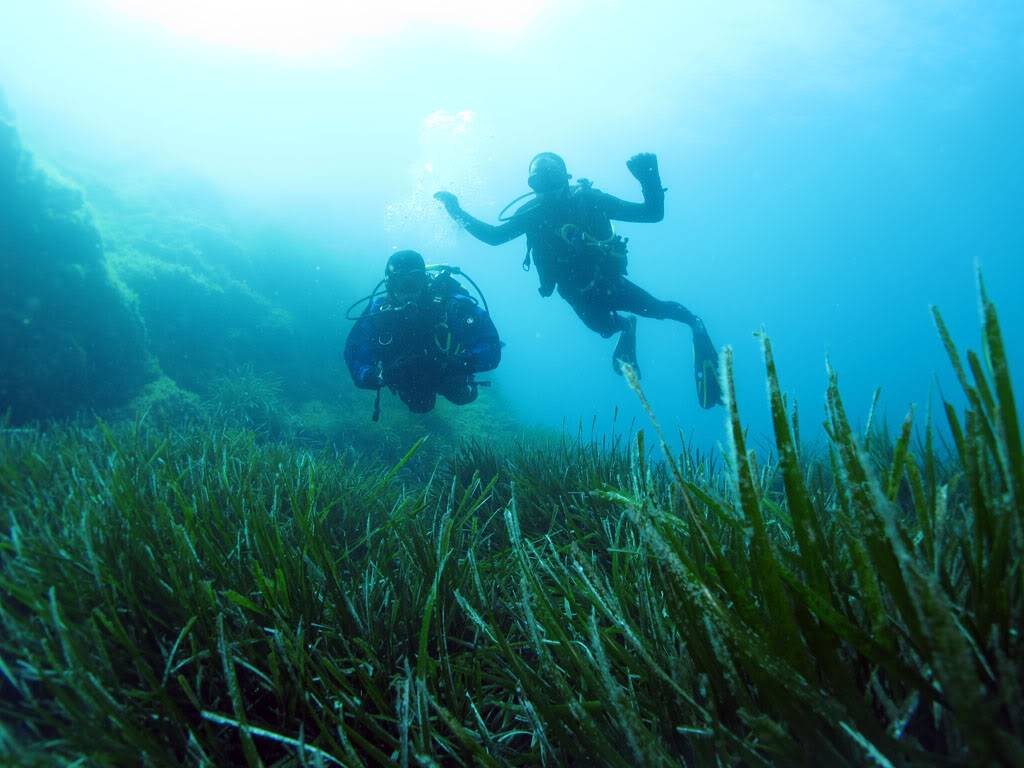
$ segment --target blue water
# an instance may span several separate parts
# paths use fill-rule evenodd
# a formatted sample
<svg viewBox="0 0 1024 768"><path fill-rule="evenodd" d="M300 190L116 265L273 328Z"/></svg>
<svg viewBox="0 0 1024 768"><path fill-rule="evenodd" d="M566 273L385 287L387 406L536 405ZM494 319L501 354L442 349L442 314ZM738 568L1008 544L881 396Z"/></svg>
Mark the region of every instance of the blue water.
<svg viewBox="0 0 1024 768"><path fill-rule="evenodd" d="M622 198L641 199L624 161L637 151L657 152L667 196L664 222L618 226L630 240L630 277L662 298L678 300L703 317L715 343L735 349L738 402L757 444L769 430L758 330L773 339L784 388L799 402L805 425L819 424L830 359L854 419L863 424L876 387L891 421L957 390L928 312L938 304L960 345L978 347L977 268L999 309L1015 375L1024 376L1024 53L1024 5L1018 2L755 2L718 4L667 2L545 2L472 4L428 18L418 6L394 5L385 22L322 17L316 3L297 4L279 19L234 3L166 4L44 1L5 6L0 32L0 84L22 140L40 162L79 185L98 211L109 198L143 202L151 217L232 226L254 250L268 296L278 282L336 303L339 315L298 316L340 349L346 329L339 310L371 289L393 249L416 248L430 261L459 264L483 286L507 348L494 387L523 421L557 427L597 422L599 431L645 421L634 396L610 367L612 344L584 328L562 300L537 296L535 273L522 273L523 241L490 249L457 229L430 197L438 188L454 191L468 211L493 223L504 204L526 190L526 164L540 150L560 152L573 173ZM724 438L722 409L702 411L695 400L688 330L641 320L638 345L644 386L665 428L704 449ZM231 271L256 257L233 251L206 255ZM321 364L340 389L350 385L336 358ZM309 245L284 255L272 245L280 238ZM495 24L474 17L480 8L504 14Z"/></svg>

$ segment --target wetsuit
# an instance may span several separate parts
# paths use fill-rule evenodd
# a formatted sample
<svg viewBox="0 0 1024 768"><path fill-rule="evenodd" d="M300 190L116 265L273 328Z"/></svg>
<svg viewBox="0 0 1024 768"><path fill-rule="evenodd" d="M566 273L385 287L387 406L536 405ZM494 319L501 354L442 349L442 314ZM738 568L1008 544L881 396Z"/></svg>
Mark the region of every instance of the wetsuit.
<svg viewBox="0 0 1024 768"><path fill-rule="evenodd" d="M477 385L472 374L495 369L500 361L500 343L497 331L488 314L466 293L439 293L436 289L427 291L419 300L400 307L392 306L388 297L380 297L370 304L353 327L346 342L344 357L355 386L366 389L378 389L383 385L395 391L412 412L422 413L434 408L437 393L459 406L477 398Z"/></svg>
<svg viewBox="0 0 1024 768"><path fill-rule="evenodd" d="M655 223L663 219L664 211L664 191L659 184L643 186L644 203L631 203L583 184L567 188L556 196L536 199L521 207L509 221L497 226L487 224L458 209L450 214L472 235L488 245L499 245L526 234L528 251L536 265L540 281L539 293L548 297L556 289L588 327L607 338L627 328L627 321L618 311L656 319L673 319L692 326L698 318L678 302L660 301L625 277L625 243L615 244L611 221ZM611 243L622 250L620 265L611 264L599 243Z"/></svg>

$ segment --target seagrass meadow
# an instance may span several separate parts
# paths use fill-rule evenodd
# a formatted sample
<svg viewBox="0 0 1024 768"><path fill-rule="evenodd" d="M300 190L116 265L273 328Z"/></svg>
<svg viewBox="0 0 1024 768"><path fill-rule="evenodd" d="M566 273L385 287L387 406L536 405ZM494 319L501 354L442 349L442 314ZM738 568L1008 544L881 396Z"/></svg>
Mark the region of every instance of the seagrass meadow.
<svg viewBox="0 0 1024 768"><path fill-rule="evenodd" d="M833 373L827 396L826 449L803 452L797 415L783 398L768 338L762 344L776 444L771 460L754 459L734 403L728 406L730 452L723 460L671 452L641 432L603 446L573 439L464 444L446 459L415 468L416 444L397 466L385 467L350 452L310 451L247 429L159 428L145 422L4 430L0 466L3 524L0 542L0 753L5 764L98 766L671 765L987 766L1024 764L1021 646L1024 467L1018 418L996 311L983 293L982 352L959 357L937 311L934 316L967 399L962 412L943 401L944 430L908 415L896 436L873 424L854 432Z"/></svg>

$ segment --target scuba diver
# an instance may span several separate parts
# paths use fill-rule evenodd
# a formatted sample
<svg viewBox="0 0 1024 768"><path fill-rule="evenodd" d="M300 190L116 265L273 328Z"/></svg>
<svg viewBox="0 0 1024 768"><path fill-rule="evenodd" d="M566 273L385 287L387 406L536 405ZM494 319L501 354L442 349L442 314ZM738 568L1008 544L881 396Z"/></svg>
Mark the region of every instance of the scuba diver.
<svg viewBox="0 0 1024 768"><path fill-rule="evenodd" d="M655 154L645 153L635 155L625 164L641 185L644 203L631 203L597 190L586 178L573 185L562 157L543 151L530 162L528 184L533 191L514 200L499 215L500 225L493 226L475 218L461 208L456 196L444 190L434 195L454 220L474 237L489 245L499 245L526 234L527 251L522 268L529 271L531 258L537 269L541 297L548 297L556 290L567 301L586 326L606 338L620 334L613 355L613 369L619 374L626 363L639 375L636 357L636 316L675 320L689 326L693 333L697 393L701 406L709 409L721 403L717 353L700 318L678 302L659 300L627 279L627 240L616 234L610 221L656 223L664 216L664 195ZM502 217L507 210L525 197L533 197L509 217Z"/></svg>
<svg viewBox="0 0 1024 768"><path fill-rule="evenodd" d="M385 276L370 295L351 306L346 316L356 321L346 340L344 359L356 387L377 390L373 420L379 420L381 389L385 386L397 394L413 413L424 413L433 410L438 393L459 406L477 399L479 384L473 374L496 368L500 360L501 341L487 310L486 301L476 284L456 267L427 267L422 256L416 251L402 250L391 255L386 264ZM455 278L456 273L468 280L480 295L480 303ZM368 305L359 317L352 317L351 312L365 301Z"/></svg>

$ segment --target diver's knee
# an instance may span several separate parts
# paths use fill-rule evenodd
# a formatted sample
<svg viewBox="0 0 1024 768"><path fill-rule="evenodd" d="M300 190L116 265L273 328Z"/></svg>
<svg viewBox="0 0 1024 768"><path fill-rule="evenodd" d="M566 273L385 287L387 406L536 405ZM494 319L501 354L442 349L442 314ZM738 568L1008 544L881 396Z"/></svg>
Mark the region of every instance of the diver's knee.
<svg viewBox="0 0 1024 768"><path fill-rule="evenodd" d="M604 318L598 319L581 315L580 317L586 327L604 338L609 338L622 330L621 324L613 321L609 318Z"/></svg>
<svg viewBox="0 0 1024 768"><path fill-rule="evenodd" d="M629 329L629 322L626 317L617 313L611 313L597 320L585 321L588 327L595 331L604 338L610 338L619 333Z"/></svg>
<svg viewBox="0 0 1024 768"><path fill-rule="evenodd" d="M435 405L436 397L433 393L413 392L399 393L403 401L407 406L411 412L419 414L426 413L432 410Z"/></svg>
<svg viewBox="0 0 1024 768"><path fill-rule="evenodd" d="M673 319L695 328L700 324L700 318L683 305L677 302L664 302L664 319Z"/></svg>
<svg viewBox="0 0 1024 768"><path fill-rule="evenodd" d="M459 405L465 405L477 399L478 395L478 387L476 382L466 380L451 384L444 389L442 393L444 397L454 404Z"/></svg>

